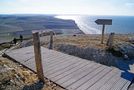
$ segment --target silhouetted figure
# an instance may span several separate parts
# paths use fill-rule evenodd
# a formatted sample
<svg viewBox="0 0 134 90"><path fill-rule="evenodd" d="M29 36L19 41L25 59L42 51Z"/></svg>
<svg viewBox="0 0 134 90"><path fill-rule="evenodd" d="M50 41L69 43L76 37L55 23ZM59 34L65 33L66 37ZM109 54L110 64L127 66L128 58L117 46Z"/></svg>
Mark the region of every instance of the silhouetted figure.
<svg viewBox="0 0 134 90"><path fill-rule="evenodd" d="M13 40L14 45L15 44L17 43L17 39L15 37Z"/></svg>
<svg viewBox="0 0 134 90"><path fill-rule="evenodd" d="M23 39L23 36L21 34L20 36L20 40L22 43Z"/></svg>

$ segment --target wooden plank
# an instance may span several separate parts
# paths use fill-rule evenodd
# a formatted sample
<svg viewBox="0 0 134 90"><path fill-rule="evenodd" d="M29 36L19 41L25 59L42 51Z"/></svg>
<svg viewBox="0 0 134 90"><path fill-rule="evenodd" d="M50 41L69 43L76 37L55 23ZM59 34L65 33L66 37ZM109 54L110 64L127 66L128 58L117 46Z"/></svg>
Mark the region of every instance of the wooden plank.
<svg viewBox="0 0 134 90"><path fill-rule="evenodd" d="M63 64L62 63L60 68L58 64L56 68L53 69L55 70L51 70L47 73L54 71L58 69L59 69L63 68L61 67L66 68L65 66L67 65L65 64L66 65ZM73 64L77 63L80 61L72 61L72 60L70 61L74 63ZM71 65L73 65L69 63L68 62L69 66Z"/></svg>
<svg viewBox="0 0 134 90"><path fill-rule="evenodd" d="M45 72L51 74L53 73L61 70L66 68L75 63L78 63L75 61L70 61L67 63L62 64L62 63L58 65L54 68L50 70L50 69ZM59 68L59 66L60 66L60 67ZM47 75L48 75L48 74L47 73Z"/></svg>
<svg viewBox="0 0 134 90"><path fill-rule="evenodd" d="M25 62L25 66L36 72L36 67L35 62L32 62L32 64L26 63Z"/></svg>
<svg viewBox="0 0 134 90"><path fill-rule="evenodd" d="M59 75L72 69L79 66L79 65L85 63L81 61L80 62L73 64L70 66L64 69L59 71L52 74L49 74L48 72L48 77L51 78L55 77Z"/></svg>
<svg viewBox="0 0 134 90"><path fill-rule="evenodd" d="M126 83L127 83L127 80L124 80L122 77L121 79L117 81L118 82L113 85L115 86L112 86L111 90L121 90Z"/></svg>
<svg viewBox="0 0 134 90"><path fill-rule="evenodd" d="M53 64L49 63L48 63L44 61L43 60L43 65L46 65L44 67L48 68L53 66L51 65L57 65L55 64L62 62L60 61L64 62L58 58L60 60L55 62L57 63L51 63ZM35 60L33 59L31 61L30 59L27 63L26 61L25 64L30 64ZM46 60L48 61L47 57Z"/></svg>
<svg viewBox="0 0 134 90"><path fill-rule="evenodd" d="M17 52L21 52L22 54L30 52L35 52L33 50L33 46L31 46L27 47L18 49L16 49L9 51L5 52L7 53L20 54Z"/></svg>
<svg viewBox="0 0 134 90"><path fill-rule="evenodd" d="M106 82L107 84L107 81L113 77L113 76L117 74L118 70L116 69L114 69L110 72L104 77L100 80L95 83L95 84L88 88L88 90L99 90L99 88L105 84Z"/></svg>
<svg viewBox="0 0 134 90"><path fill-rule="evenodd" d="M110 90L113 86L115 84L117 84L115 83L121 79L120 74L121 76L121 71L117 71L119 72L106 83L98 90Z"/></svg>
<svg viewBox="0 0 134 90"><path fill-rule="evenodd" d="M94 77L95 75L100 73L100 72L106 68L106 66L103 66L102 64L102 66L96 69L92 72L87 75L74 83L71 85L67 87L67 89L72 90L74 90L83 84L87 81Z"/></svg>
<svg viewBox="0 0 134 90"><path fill-rule="evenodd" d="M44 58L47 59L43 61L43 65L44 64L48 65L55 64L64 60L62 55L60 56L53 55L49 57L43 57L44 60ZM60 60L59 61L59 59L60 59Z"/></svg>
<svg viewBox="0 0 134 90"><path fill-rule="evenodd" d="M58 61L51 63L49 63L45 62L47 63L43 62L43 64L47 65L44 67L49 67L49 69L52 69L59 65L61 63L69 63L71 61L69 60L66 61L59 58Z"/></svg>
<svg viewBox="0 0 134 90"><path fill-rule="evenodd" d="M43 53L43 56L42 57L44 59L48 58L48 59L51 59L51 61L56 61L57 59L56 58L61 58L64 57L64 56L67 57L67 55L61 54L61 55L56 53L50 53L48 50L46 50L47 54ZM54 59L55 58L55 59Z"/></svg>
<svg viewBox="0 0 134 90"><path fill-rule="evenodd" d="M124 88L127 87L125 88L129 87L127 85L128 82L131 82L134 76L132 73L125 71L121 73L121 77L123 77L113 86L111 90L120 90ZM125 86L126 87L124 87L124 86Z"/></svg>
<svg viewBox="0 0 134 90"><path fill-rule="evenodd" d="M61 72L63 70L64 71L64 69L66 69L67 67L65 67L66 66L61 63L60 65L63 66L63 69L61 69L61 67L59 67L59 65L57 66L57 68L54 68L54 70L49 70L47 73L48 74L51 75L52 73L59 72L60 71ZM81 60L80 59L77 59L77 60L74 57L73 60L70 61L72 61L75 60L74 63L71 63L68 67L70 67L71 65L81 62ZM82 61L83 63L86 63L87 61ZM59 71L57 71L58 69ZM88 62L89 63L89 62ZM56 69L56 70L55 70Z"/></svg>
<svg viewBox="0 0 134 90"><path fill-rule="evenodd" d="M92 67L91 65L91 67L84 70L82 71L84 72L79 73L81 74L75 75L65 82L61 84L63 86L67 88L69 86L82 78L86 76L93 71L101 66L101 65L98 64L98 66L95 62Z"/></svg>
<svg viewBox="0 0 134 90"><path fill-rule="evenodd" d="M53 66L53 64L56 65L56 64L68 61L74 61L75 58L70 57L66 56L66 57L52 58L53 59L58 59L53 62L48 63L44 61L43 64L45 64L49 66ZM79 60L78 59L78 61L79 61Z"/></svg>
<svg viewBox="0 0 134 90"><path fill-rule="evenodd" d="M123 87L121 90L128 90L128 88L131 83L131 81L127 81L127 82Z"/></svg>
<svg viewBox="0 0 134 90"><path fill-rule="evenodd" d="M64 67L69 64L77 62L73 60L69 60L69 59L65 61L63 60L64 61L60 61L56 64L51 65L51 67L49 66L50 67L46 70L45 71L45 72L50 71L57 68L61 68L59 66ZM61 66L61 65L62 65L63 66Z"/></svg>
<svg viewBox="0 0 134 90"><path fill-rule="evenodd" d="M68 75L63 78L62 78L57 81L56 82L60 84L60 85L67 81L73 77L77 76L78 75L84 71L86 70L90 70L88 69L90 68L95 64L93 63L89 63L89 64L84 67L83 67L72 73Z"/></svg>
<svg viewBox="0 0 134 90"><path fill-rule="evenodd" d="M106 68L100 73L95 76L91 79L84 83L84 84L77 88L77 90L85 90L92 86L94 84L98 81L103 77L109 73L112 69L108 67Z"/></svg>
<svg viewBox="0 0 134 90"><path fill-rule="evenodd" d="M67 60L65 59L66 60L62 63L58 63L57 66L57 68L62 68L58 66L63 66L64 68L64 63L68 62L69 63L71 64L69 65L74 64L69 62L79 63L77 62L79 62L78 58L77 60L74 58L67 58ZM50 68L52 67L49 68L53 69L51 68L56 69L56 67L52 68L54 67ZM48 70L51 71L52 73L52 70ZM83 62L85 62L84 60ZM89 63L89 62L88 61L88 63Z"/></svg>
<svg viewBox="0 0 134 90"><path fill-rule="evenodd" d="M45 60L44 59L43 64L49 65L50 64L55 64L59 62L60 61L66 61L66 59L71 58L73 58L68 56L68 55L61 54L63 55L59 54L54 54L53 57L52 55L50 59L49 57L48 60ZM45 58L45 54L44 57L42 57L46 59L48 58ZM60 59L60 60L59 61L59 59Z"/></svg>
<svg viewBox="0 0 134 90"><path fill-rule="evenodd" d="M76 61L72 63L67 64L69 65L65 64L67 65L62 65L62 62L61 65L60 63L61 67L58 67L52 70L49 70L47 73L46 71L47 74L46 75L52 74L56 72L61 71L67 68L67 67L71 67L69 66L73 65L77 63Z"/></svg>
<svg viewBox="0 0 134 90"><path fill-rule="evenodd" d="M34 55L32 54L24 55L26 54L19 54L7 53L8 56L12 56L13 59L17 59L19 62L23 63L29 60L31 57L34 58ZM24 57L22 59L22 55L26 57Z"/></svg>
<svg viewBox="0 0 134 90"><path fill-rule="evenodd" d="M81 65L70 70L66 72L50 79L54 80L52 81L57 81L57 80L66 76L66 75L70 75L69 74L74 72L87 65L87 63L85 63L81 64Z"/></svg>

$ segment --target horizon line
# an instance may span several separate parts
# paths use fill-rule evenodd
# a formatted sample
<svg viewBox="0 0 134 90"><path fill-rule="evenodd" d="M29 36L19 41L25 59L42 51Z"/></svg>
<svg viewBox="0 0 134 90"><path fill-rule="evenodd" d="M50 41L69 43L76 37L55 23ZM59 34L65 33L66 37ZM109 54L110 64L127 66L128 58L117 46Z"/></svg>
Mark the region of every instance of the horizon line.
<svg viewBox="0 0 134 90"><path fill-rule="evenodd" d="M101 15L97 14L56 14L42 13L0 13L0 15L61 15L59 16L69 15L76 16L74 15L87 16L134 16L134 15L111 15L113 14L109 15L103 14L105 15L99 14Z"/></svg>

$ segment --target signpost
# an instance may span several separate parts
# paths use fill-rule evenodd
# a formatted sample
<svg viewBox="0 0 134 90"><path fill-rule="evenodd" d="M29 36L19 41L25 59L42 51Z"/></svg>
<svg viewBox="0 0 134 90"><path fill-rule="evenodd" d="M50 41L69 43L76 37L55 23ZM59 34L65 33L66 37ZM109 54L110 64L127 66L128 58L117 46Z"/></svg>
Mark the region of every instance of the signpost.
<svg viewBox="0 0 134 90"><path fill-rule="evenodd" d="M98 19L94 22L99 25L103 25L102 29L102 33L101 44L103 44L104 35L105 25L112 25L112 19Z"/></svg>

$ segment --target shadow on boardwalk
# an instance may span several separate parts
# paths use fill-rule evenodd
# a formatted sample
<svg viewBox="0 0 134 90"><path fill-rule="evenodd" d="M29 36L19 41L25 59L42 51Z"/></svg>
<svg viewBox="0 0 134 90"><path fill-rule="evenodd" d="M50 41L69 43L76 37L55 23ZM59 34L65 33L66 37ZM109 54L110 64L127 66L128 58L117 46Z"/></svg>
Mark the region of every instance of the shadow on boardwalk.
<svg viewBox="0 0 134 90"><path fill-rule="evenodd" d="M134 90L134 75L134 71L131 70L134 70L133 67L134 69L134 60L127 61L121 60L117 63L117 64L120 70L121 70L125 71L121 73L121 77L132 82L131 83L129 86L128 90ZM132 65L132 67L129 66ZM132 77L133 79L131 79Z"/></svg>
<svg viewBox="0 0 134 90"><path fill-rule="evenodd" d="M31 85L25 85L22 90L42 90L43 86L44 88L44 83L40 81L37 82Z"/></svg>
<svg viewBox="0 0 134 90"><path fill-rule="evenodd" d="M123 76L125 79L125 76L128 81L129 79L129 77L132 76L133 77L134 77L134 73L133 68L134 64L134 60L126 61L128 60L119 60L117 63L117 67L121 70L125 72L122 72L122 78ZM129 66L133 65L132 66L132 67ZM128 75L128 76L127 77L127 75ZM130 75L130 76L129 76L129 75Z"/></svg>

